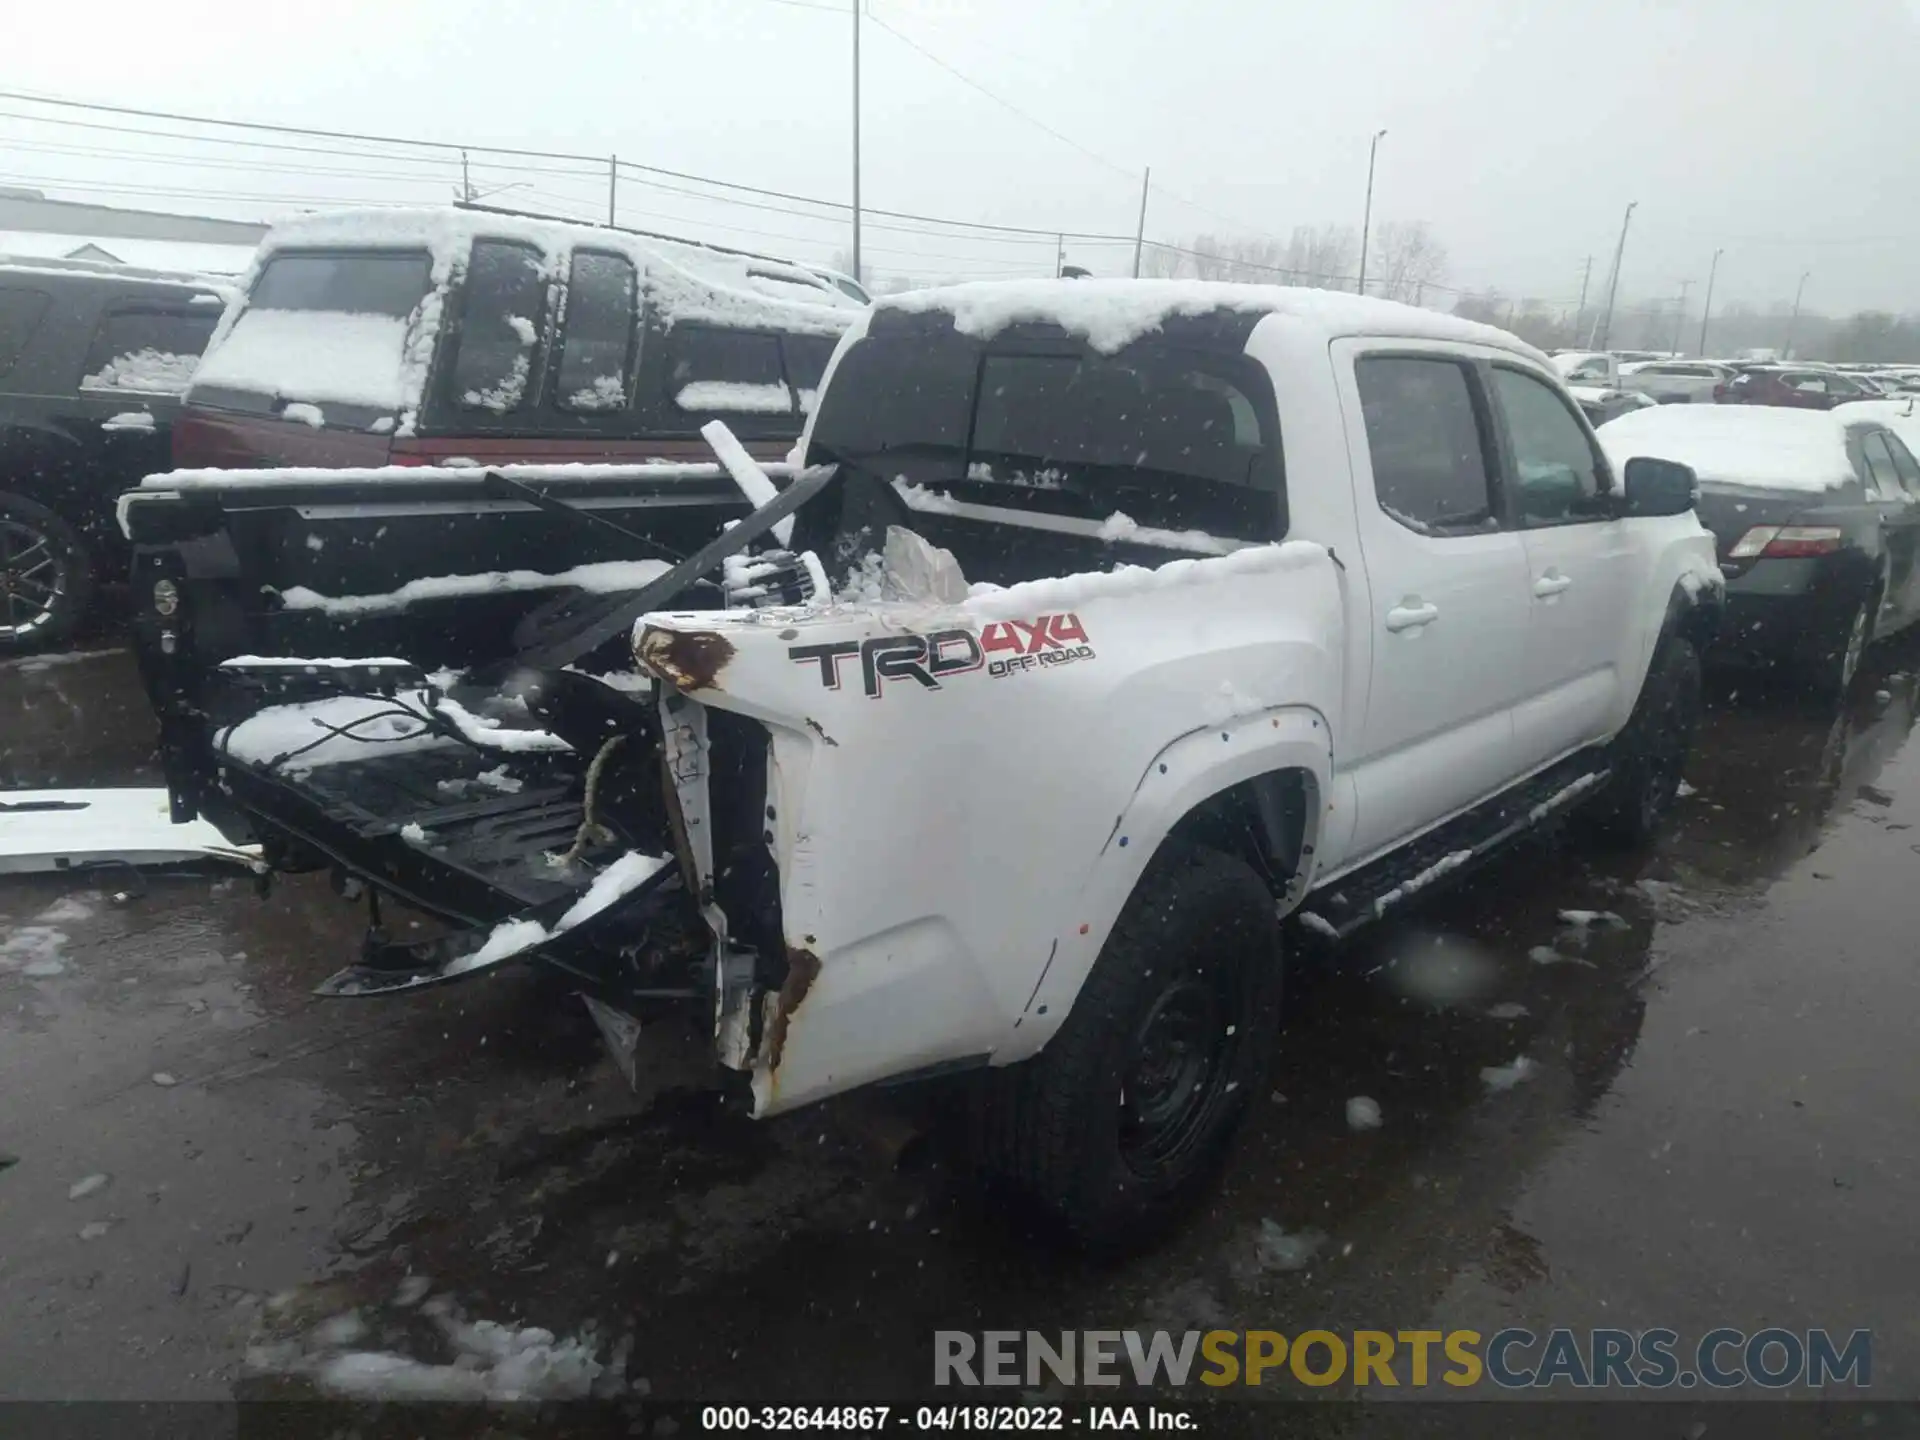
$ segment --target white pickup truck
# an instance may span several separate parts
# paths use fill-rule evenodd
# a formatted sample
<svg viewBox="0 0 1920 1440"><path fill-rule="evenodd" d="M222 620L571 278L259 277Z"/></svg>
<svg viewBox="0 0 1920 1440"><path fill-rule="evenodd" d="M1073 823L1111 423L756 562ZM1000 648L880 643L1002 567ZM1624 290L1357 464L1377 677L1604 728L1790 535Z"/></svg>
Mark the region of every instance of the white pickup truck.
<svg viewBox="0 0 1920 1440"><path fill-rule="evenodd" d="M486 860L463 826L482 809L495 835L540 801L544 836L579 836L568 867L539 867L544 900L519 916L508 902L437 947L380 945L326 987L334 994L388 993L541 958L576 979L616 1047L647 1043L633 1018L670 999L707 1007L720 1064L749 1079L754 1113L768 1116L857 1086L975 1069L980 1157L1093 1245L1123 1244L1163 1226L1203 1190L1259 1080L1291 948L1331 943L1581 806L1630 839L1652 829L1676 791L1699 705L1699 653L1716 627L1723 587L1686 467L1641 457L1616 476L1547 359L1507 333L1419 309L1323 292L1195 283L1068 281L968 286L883 299L840 343L785 491L625 603L589 605L588 639L626 633L651 694L565 672L512 674L523 711L477 722L474 696L448 710L413 676L440 749L278 771L263 747L221 743L223 793L247 799L274 855L319 857L428 909L487 875L505 897L530 894L524 839L509 860ZM724 572L728 608L670 609L708 572ZM426 812L420 796L470 783L489 796ZM765 498L773 486L722 442L743 489ZM411 798L384 817L368 813L389 790Z"/></svg>

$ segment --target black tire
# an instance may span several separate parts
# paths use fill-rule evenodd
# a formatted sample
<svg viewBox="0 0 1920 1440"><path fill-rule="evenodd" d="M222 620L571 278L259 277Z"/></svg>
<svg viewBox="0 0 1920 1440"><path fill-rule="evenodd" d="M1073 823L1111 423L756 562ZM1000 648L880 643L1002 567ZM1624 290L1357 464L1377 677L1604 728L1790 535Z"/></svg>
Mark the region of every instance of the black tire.
<svg viewBox="0 0 1920 1440"><path fill-rule="evenodd" d="M1864 653L1873 641L1880 604L1880 592L1878 588L1864 598L1836 633L1834 647L1830 653L1808 667L1807 677L1817 699L1824 701L1843 701L1856 679Z"/></svg>
<svg viewBox="0 0 1920 1440"><path fill-rule="evenodd" d="M1036 1058L993 1076L979 1094L976 1135L985 1165L1034 1202L1074 1241L1090 1250L1130 1249L1161 1233L1204 1193L1263 1077L1278 1007L1283 956L1273 894L1249 864L1220 852L1179 846L1163 849L1136 887L1060 1029Z"/></svg>
<svg viewBox="0 0 1920 1440"><path fill-rule="evenodd" d="M1669 635L1657 648L1630 719L1613 743L1612 774L1593 806L1593 815L1606 837L1629 846L1650 842L1675 798L1701 710L1701 664L1694 646L1684 638Z"/></svg>
<svg viewBox="0 0 1920 1440"><path fill-rule="evenodd" d="M68 523L46 507L17 495L0 491L0 654L20 654L47 648L69 639L79 626L91 601L94 582L92 555L79 535Z"/></svg>

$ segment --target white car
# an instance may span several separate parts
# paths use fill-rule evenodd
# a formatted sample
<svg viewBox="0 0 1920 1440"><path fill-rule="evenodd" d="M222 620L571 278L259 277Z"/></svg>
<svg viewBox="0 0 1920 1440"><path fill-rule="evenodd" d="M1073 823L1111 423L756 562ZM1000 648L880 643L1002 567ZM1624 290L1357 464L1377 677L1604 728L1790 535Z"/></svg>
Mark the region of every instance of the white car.
<svg viewBox="0 0 1920 1440"><path fill-rule="evenodd" d="M1736 372L1729 366L1710 361L1674 359L1645 362L1622 367L1621 387L1648 395L1659 403L1713 403L1715 388L1731 379Z"/></svg>
<svg viewBox="0 0 1920 1440"><path fill-rule="evenodd" d="M538 866L542 885L577 888L413 954L413 969L384 979L367 963L332 983L333 994L403 991L553 954L618 1046L645 1045L635 1014L681 993L764 1117L863 1085L976 1070L980 1157L1091 1245L1151 1235L1201 1195L1259 1083L1292 950L1335 942L1581 806L1632 839L1649 834L1674 796L1699 706L1699 653L1716 627L1722 584L1686 467L1644 457L1617 475L1546 358L1508 333L1422 309L1318 291L1200 283L1081 280L982 284L882 298L838 346L787 488L779 492L720 430L711 437L759 509L633 596L591 610L596 637L626 617L650 693L601 686L575 669L514 677L520 717L472 723L483 696L428 704L479 749L430 751L441 790L472 770L494 829L524 806L590 867ZM375 818L336 754L324 768L274 781L297 800L303 839L372 884L426 896L461 855L460 811ZM238 738L259 716L232 730L221 765L235 793L263 790ZM571 746L502 739L530 710ZM694 608L706 572L724 574L732 608ZM320 792L350 797L348 820L328 819ZM304 662L301 685L327 684L326 662ZM276 728L250 754L285 749Z"/></svg>

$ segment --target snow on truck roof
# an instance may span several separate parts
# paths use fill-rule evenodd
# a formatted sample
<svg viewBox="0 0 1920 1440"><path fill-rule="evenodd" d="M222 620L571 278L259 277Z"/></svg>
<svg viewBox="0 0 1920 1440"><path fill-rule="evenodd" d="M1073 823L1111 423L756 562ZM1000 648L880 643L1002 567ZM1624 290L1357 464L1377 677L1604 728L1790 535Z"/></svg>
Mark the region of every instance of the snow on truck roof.
<svg viewBox="0 0 1920 1440"><path fill-rule="evenodd" d="M441 288L454 267L462 265L475 238L517 240L536 247L554 267L576 248L623 253L633 261L652 305L668 325L683 319L838 336L863 309L803 266L586 224L448 207L343 210L276 223L264 238L247 278L248 286L277 251L317 249L426 249L433 259L433 284Z"/></svg>
<svg viewBox="0 0 1920 1440"><path fill-rule="evenodd" d="M1633 411L1601 425L1595 432L1617 472L1632 458L1655 456L1691 466L1703 485L1817 493L1854 483L1857 479L1845 447L1846 416L1837 411L1805 411L1781 407L1670 405Z"/></svg>
<svg viewBox="0 0 1920 1440"><path fill-rule="evenodd" d="M1016 323L1050 323L1084 338L1096 351L1111 353L1155 330L1174 316L1196 316L1224 310L1273 315L1332 336L1373 334L1487 344L1518 352L1547 365L1545 357L1516 337L1494 327L1396 302L1317 289L1226 282L1116 279L1045 279L977 282L906 293L876 300L875 308L911 313L946 312L962 334L985 339Z"/></svg>

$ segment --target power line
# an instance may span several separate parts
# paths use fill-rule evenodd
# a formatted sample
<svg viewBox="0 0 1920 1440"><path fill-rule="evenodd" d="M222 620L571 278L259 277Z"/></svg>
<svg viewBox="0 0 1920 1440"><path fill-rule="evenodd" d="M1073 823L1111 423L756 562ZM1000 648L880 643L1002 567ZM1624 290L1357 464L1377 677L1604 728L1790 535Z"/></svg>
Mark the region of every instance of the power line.
<svg viewBox="0 0 1920 1440"><path fill-rule="evenodd" d="M865 14L872 22L939 68L1035 127L1103 166L1131 179L1139 172L1108 159L1019 107L967 75L886 22L867 7Z"/></svg>

